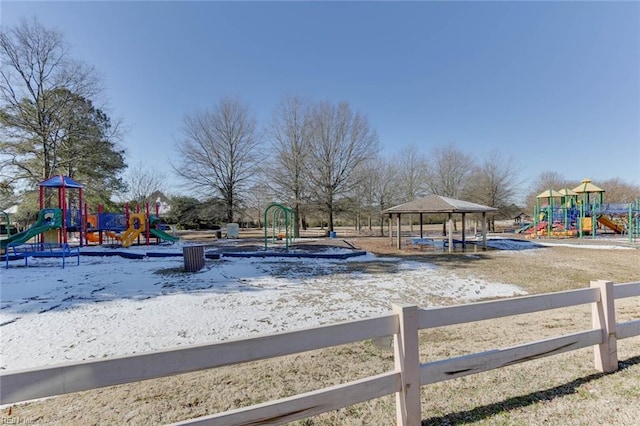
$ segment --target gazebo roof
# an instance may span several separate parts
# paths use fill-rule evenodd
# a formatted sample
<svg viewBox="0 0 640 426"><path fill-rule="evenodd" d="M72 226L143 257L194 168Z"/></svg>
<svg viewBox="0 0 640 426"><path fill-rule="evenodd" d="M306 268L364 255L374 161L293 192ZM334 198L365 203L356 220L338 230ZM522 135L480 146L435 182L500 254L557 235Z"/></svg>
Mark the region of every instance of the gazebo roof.
<svg viewBox="0 0 640 426"><path fill-rule="evenodd" d="M579 193L590 193L605 192L604 190L595 185L590 182L592 182L589 178L582 180L580 185L573 189L574 192Z"/></svg>
<svg viewBox="0 0 640 426"><path fill-rule="evenodd" d="M414 200L410 202L389 208L384 210L383 213L388 214L394 214L392 213L403 214L430 213L479 213L496 211L499 209L469 202L436 195L430 195L425 197Z"/></svg>
<svg viewBox="0 0 640 426"><path fill-rule="evenodd" d="M70 188L84 188L84 185L77 182L71 178L66 176L58 175L59 176L54 176L39 183L38 182L38 186L42 187L57 188L63 187Z"/></svg>

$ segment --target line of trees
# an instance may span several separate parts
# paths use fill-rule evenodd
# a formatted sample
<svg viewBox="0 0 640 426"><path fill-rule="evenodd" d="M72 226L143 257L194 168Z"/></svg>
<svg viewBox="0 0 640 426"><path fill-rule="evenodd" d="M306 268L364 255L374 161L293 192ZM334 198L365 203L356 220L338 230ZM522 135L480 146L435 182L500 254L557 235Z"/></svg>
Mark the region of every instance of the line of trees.
<svg viewBox="0 0 640 426"><path fill-rule="evenodd" d="M370 230L376 222L382 227L381 210L429 194L463 199L495 207L508 214L515 211L514 204L518 185L516 163L493 150L481 164L452 144L433 148L428 158L414 145L404 148L396 155L385 157L381 156L378 136L364 114L354 111L347 102L335 103L307 100L297 96L284 97L274 109L272 117L265 130L259 133L249 106L236 99L224 98L211 109L185 117L182 137L177 143L178 161L172 166L188 187L197 188L202 196L218 196L225 204L225 220L229 222L250 216L260 225L260 214L270 202L280 202L292 207L297 219L293 229L296 236L311 218L327 224L327 233L334 230L336 215L349 216L361 227L363 218Z"/></svg>
<svg viewBox="0 0 640 426"><path fill-rule="evenodd" d="M247 203L250 186L271 192L272 199L292 205L298 220L295 225L295 234L303 224L306 208L319 209L327 215L328 232L334 230L334 214L338 210L337 201L349 197L364 180L360 170L366 161L375 158L379 150L378 136L364 115L353 111L347 103L308 102L296 97L284 98L276 110L265 136L258 136L256 122L248 106L235 99L222 99L213 109L184 117L183 138L177 143L178 163L173 165L174 171L188 183L205 192L218 194L225 203L227 221L232 222ZM268 146L263 143L267 138Z"/></svg>

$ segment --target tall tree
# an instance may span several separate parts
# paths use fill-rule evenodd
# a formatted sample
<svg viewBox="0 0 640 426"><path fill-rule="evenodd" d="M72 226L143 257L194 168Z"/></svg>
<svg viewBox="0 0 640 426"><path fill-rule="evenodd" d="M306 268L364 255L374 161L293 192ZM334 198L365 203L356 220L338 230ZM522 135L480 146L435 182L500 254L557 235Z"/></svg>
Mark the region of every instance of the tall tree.
<svg viewBox="0 0 640 426"><path fill-rule="evenodd" d="M399 157L399 162L400 166L397 170L400 182L400 188L402 188L401 198L400 202L408 202L427 194L426 193L428 178L428 164L425 156L420 153L415 145L412 144L403 148L400 152ZM410 230L413 232L413 216L409 215Z"/></svg>
<svg viewBox="0 0 640 426"><path fill-rule="evenodd" d="M0 29L0 55L2 66L0 70L0 99L2 103L0 117L4 134L2 145L3 161L12 166L15 172L15 180L28 179L33 182L52 177L56 172L57 152L69 129L69 113L79 96L88 100L100 90L93 69L70 58L62 37L58 32L46 29L39 22L23 20L17 27ZM38 161L28 162L37 156Z"/></svg>
<svg viewBox="0 0 640 426"><path fill-rule="evenodd" d="M429 170L427 177L427 187L432 194L453 198L459 198L468 184L471 173L474 167L474 160L472 156L466 154L453 145L448 145L443 147L438 147L432 150L430 157Z"/></svg>
<svg viewBox="0 0 640 426"><path fill-rule="evenodd" d="M273 165L269 169L269 178L274 190L292 205L295 217L294 228L294 238L299 236L302 217L302 205L308 189L308 178L306 174L309 157L310 129L309 108L307 103L298 97L289 97L282 100L280 104L274 111L269 133L271 140L273 155Z"/></svg>
<svg viewBox="0 0 640 426"><path fill-rule="evenodd" d="M314 106L311 115L310 157L309 166L309 175L314 192L328 215L328 232L334 231L334 205L336 198L349 192L356 185L360 184L361 178L357 173L360 164L377 155L379 148L379 144L377 134L371 127L366 117L359 113L354 113L346 102L334 105L327 102L323 102Z"/></svg>
<svg viewBox="0 0 640 426"><path fill-rule="evenodd" d="M16 194L15 189L9 181L4 179L0 181L0 211L3 211L11 207L17 202L17 198Z"/></svg>
<svg viewBox="0 0 640 426"><path fill-rule="evenodd" d="M237 100L224 98L212 110L184 116L183 139L176 144L179 156L178 164L172 166L177 175L190 184L196 185L196 191L209 195L221 196L226 205L226 222L234 222L234 213L240 202L240 195L256 172L258 156L256 151L259 145L256 129L256 121L248 107Z"/></svg>
<svg viewBox="0 0 640 426"><path fill-rule="evenodd" d="M515 212L511 211L516 201L517 191L519 183L516 165L514 159L508 158L496 150L490 152L483 162L476 168L472 174L472 178L467 188L465 198L477 203L492 207L497 208L499 213L508 216ZM495 218L492 214L490 223L491 229L495 230Z"/></svg>
<svg viewBox="0 0 640 426"><path fill-rule="evenodd" d="M65 123L61 123L60 127L64 130L64 136L61 140L57 150L55 164L53 168L54 174L64 174L86 185L87 199L95 203L107 203L115 192L122 192L127 187L120 174L126 169L124 149L120 148L118 142L121 136L118 122L114 126L111 120L104 111L95 107L91 101L77 95L70 95L71 102L67 106L68 111L65 115Z"/></svg>
<svg viewBox="0 0 640 426"><path fill-rule="evenodd" d="M397 171L401 184L402 191L401 198L401 202L408 202L422 196L426 195L426 190L428 179L428 163L424 155L420 153L416 145L412 144L403 148L400 152L398 158L400 166Z"/></svg>
<svg viewBox="0 0 640 426"><path fill-rule="evenodd" d="M392 160L377 157L367 161L363 166L360 173L363 178L363 182L358 187L363 194L361 197L366 204L369 215L369 230L372 230L373 215L379 217L380 231L380 235L384 236L384 218L380 213L385 209L390 207L404 197L403 190L403 182L398 164Z"/></svg>
<svg viewBox="0 0 640 426"><path fill-rule="evenodd" d="M66 174L86 184L88 199L107 200L113 191L124 189L119 175L126 167L124 160L124 151L117 146L120 135L119 127L100 109L95 107L90 99L100 91L93 68L72 59L69 55L62 37L59 33L45 28L37 21L22 21L19 26L0 30L0 58L2 65L0 72L0 119L1 139L0 169L9 171L10 182L16 182L23 188L57 174Z"/></svg>

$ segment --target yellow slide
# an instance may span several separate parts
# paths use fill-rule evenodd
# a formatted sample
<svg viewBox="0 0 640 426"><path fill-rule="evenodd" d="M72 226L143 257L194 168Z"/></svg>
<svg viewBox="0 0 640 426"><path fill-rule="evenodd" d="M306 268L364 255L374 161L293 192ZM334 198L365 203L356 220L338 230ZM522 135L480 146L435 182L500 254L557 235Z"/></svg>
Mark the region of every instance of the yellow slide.
<svg viewBox="0 0 640 426"><path fill-rule="evenodd" d="M624 231L624 227L620 225L617 224L608 218L604 216L600 216L598 219L598 223L599 223L613 230L617 233L622 234Z"/></svg>
<svg viewBox="0 0 640 426"><path fill-rule="evenodd" d="M128 224L128 228L124 232L121 237L121 243L122 247L129 247L136 239L140 234L146 230L146 218L145 214L139 213L130 214Z"/></svg>

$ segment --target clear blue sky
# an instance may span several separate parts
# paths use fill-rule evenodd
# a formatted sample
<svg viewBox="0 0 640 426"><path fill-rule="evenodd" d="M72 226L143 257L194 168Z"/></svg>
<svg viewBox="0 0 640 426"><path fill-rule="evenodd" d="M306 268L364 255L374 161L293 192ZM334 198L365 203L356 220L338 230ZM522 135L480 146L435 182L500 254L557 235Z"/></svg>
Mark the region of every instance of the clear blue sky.
<svg viewBox="0 0 640 426"><path fill-rule="evenodd" d="M640 3L636 2L317 2L1 2L1 25L14 25L22 17L36 17L46 26L60 30L70 44L72 56L96 67L105 83L110 116L122 117L129 129L124 142L131 166L141 160L166 169L185 115L213 106L222 96L236 97L249 105L263 125L283 95L296 94L315 100L348 101L354 109L367 115L387 154L392 155L405 145L414 144L426 153L436 146L451 143L479 159L494 147L515 158L522 180L533 179L543 171L555 171L576 182L587 176L596 181L615 177L640 185Z"/></svg>

